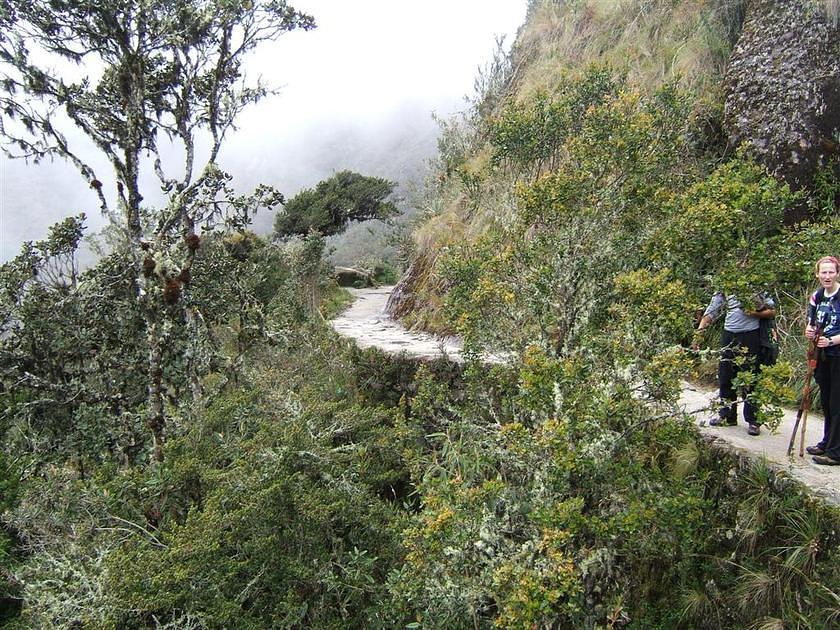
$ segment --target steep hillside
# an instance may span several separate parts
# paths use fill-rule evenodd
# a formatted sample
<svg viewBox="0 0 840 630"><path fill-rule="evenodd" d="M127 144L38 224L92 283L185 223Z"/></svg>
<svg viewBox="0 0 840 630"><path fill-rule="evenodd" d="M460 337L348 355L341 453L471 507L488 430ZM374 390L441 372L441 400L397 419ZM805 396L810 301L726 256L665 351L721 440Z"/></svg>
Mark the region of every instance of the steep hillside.
<svg viewBox="0 0 840 630"><path fill-rule="evenodd" d="M802 361L801 309L816 257L837 250L839 175L831 154L837 3L712 0L534 1L511 56L500 56L477 78L478 96L468 114L443 124L439 155L415 238L416 256L392 307L417 325L458 331L465 339L462 365L357 349L324 322L347 298L323 263L324 240L316 232L289 243L271 243L246 230L250 209L277 201L268 190L228 198L230 178L211 165L191 204L200 212L228 203L232 213L179 226L180 213L136 206L129 230L136 236L83 272L75 264L84 218L67 219L0 269L0 624L10 628L438 628L447 630L505 628L836 628L840 622L840 513L770 468L709 447L679 403L682 380L710 363L712 337L692 340L694 310L718 287L746 299L762 288L776 294L785 357L748 378L764 432L776 427ZM76 17L77 34L122 50L125 7L170 30L160 54L170 55L175 40L199 63L207 51L229 60L227 29L247 26L254 10L293 16L283 1L145 3L16 2L4 34L21 54L36 22L49 37L69 14ZM158 118L190 114L180 107L160 112L160 66L150 63L134 84ZM113 103L136 58L103 74L110 85L78 105ZM511 360L488 368L475 351L498 348ZM798 41L774 56L755 53L766 42ZM316 191L298 217L326 208ZM211 72L197 75L226 85L231 75ZM183 39L181 24L189 24L201 47ZM783 165L808 163L807 179ZM790 81L765 71L779 61ZM174 184L173 204L185 203L185 190ZM762 97L775 86L802 91ZM157 36L138 21L135 37ZM194 111L220 112L218 99ZM204 24L240 15L212 30Z"/></svg>
<svg viewBox="0 0 840 630"><path fill-rule="evenodd" d="M701 2L645 0L603 1L533 1L510 56L494 65L480 83L482 91L469 115L444 123L436 172L426 202L426 219L415 232L416 255L389 308L411 326L467 333L442 307L453 285L465 296L465 284L454 276L447 256L462 247L472 252L487 237L509 244L521 237L529 242L550 208L557 210L559 199L544 199L547 206L526 219L532 192L571 175L584 187L562 201L579 215L584 206L613 234L633 226L608 253L607 275L640 269L672 269L698 297L733 276L723 259L735 259L742 265L766 238L786 238L786 225L834 214L838 203L838 105L840 42L837 2L716 0ZM725 206L720 215L734 219L742 199L720 198L736 178L742 185L776 187L774 202L756 197L751 221L764 227L747 238L718 239L706 230L710 199ZM681 231L696 239L691 253L714 249L716 261L700 255L674 265L675 253L660 246ZM808 283L808 277L787 268L779 276L757 262L760 279L795 288ZM699 224L685 224L692 208ZM632 189L612 190L635 179ZM592 269L596 259L588 258L582 269ZM585 161L594 160L596 168L587 170Z"/></svg>

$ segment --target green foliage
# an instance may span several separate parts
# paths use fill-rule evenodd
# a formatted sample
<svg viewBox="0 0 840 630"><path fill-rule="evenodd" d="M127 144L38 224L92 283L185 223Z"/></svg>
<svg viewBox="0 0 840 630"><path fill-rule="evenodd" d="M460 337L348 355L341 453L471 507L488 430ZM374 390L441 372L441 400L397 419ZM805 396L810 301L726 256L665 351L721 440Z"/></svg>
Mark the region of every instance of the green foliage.
<svg viewBox="0 0 840 630"><path fill-rule="evenodd" d="M633 359L644 359L650 351L656 349L658 342L683 339L692 326L695 306L685 284L680 280L674 279L668 270L653 272L642 269L628 272L617 277L614 285L615 299L609 310L609 316L615 329L620 332L623 341L633 347Z"/></svg>
<svg viewBox="0 0 840 630"><path fill-rule="evenodd" d="M734 588L721 598L726 611L741 623L766 616L793 620L808 625L822 626L833 613L831 600L836 598L837 573L829 565L816 562L817 555L826 550L822 560L830 562L836 550L829 550L836 536L823 519L837 518L836 511L808 500L796 492L774 493L771 486L778 481L766 465L759 463L739 475L737 493L727 500L724 510L732 510L732 520L726 536L730 538L734 549L730 567L734 580L728 584ZM800 603L805 598L813 598L823 610L803 610Z"/></svg>
<svg viewBox="0 0 840 630"><path fill-rule="evenodd" d="M652 234L647 244L648 254L656 264L669 267L677 277L693 287L705 278L712 277L716 288L748 300L759 291L767 290L769 278L753 265L746 264L766 240L780 232L785 209L798 198L787 186L770 176L765 170L748 159L736 158L719 166L706 178L698 182L670 204L664 221Z"/></svg>
<svg viewBox="0 0 840 630"><path fill-rule="evenodd" d="M835 516L812 522L784 511L769 479L751 481L749 493L727 487L726 463L713 457L680 415L658 415L637 396L635 374L625 374L605 339L597 352L559 358L533 344L515 369L467 367L463 379L439 366L422 367L371 351L346 354L315 329L302 330L280 349L254 348L243 386L226 391L167 442L165 462L153 468L102 466L86 482L71 470L54 470L28 483L14 511L14 524L37 543L20 575L27 585L23 622L36 625L48 619L58 628L80 622L106 627L192 624L196 627L393 627L414 624L439 628L609 625L611 619L667 628L686 606L674 593L682 587L711 600L707 584L733 585L729 560L735 550L745 580L784 562L809 576L799 587L823 603L831 597L832 565L812 549L830 549ZM650 290L678 299L680 285L659 274L631 276L626 292ZM738 608L734 586L721 606L721 619L747 624L759 612ZM676 379L665 351L651 358L662 392ZM761 604L763 611L789 617L790 604ZM638 314L657 320L655 307L643 303ZM705 614L710 610L698 604L683 614Z"/></svg>
<svg viewBox="0 0 840 630"><path fill-rule="evenodd" d="M547 627L756 627L759 623L832 628L840 618L838 513L804 497L764 465L752 467L710 450L675 403L691 359L685 350L699 294L714 286L743 295L769 287L783 308L802 303L816 257L834 251L835 220L782 227L783 209L800 199L742 156L717 165L708 176L695 143L693 97L670 84L648 94L598 65L511 104L498 101L504 82L495 78L483 112L498 112L487 124L489 148L474 156L482 136L473 129L450 129L442 137L444 176L461 178L455 204L475 213L492 198L511 202L476 243L456 241L424 270L448 288L447 307L470 352L489 346L514 350L511 364L489 369L475 360L462 367L349 349L323 326L318 308L334 309L343 297L324 279L324 238L308 229L341 230L363 197L363 213L385 211L392 184L344 172L289 202L304 238L277 247L243 230L251 211L278 200L268 189L242 199L233 195L228 176L211 163L195 184L165 179L173 198L162 212L139 209L135 190L126 191L132 240L83 274L71 263L83 223L71 219L0 269L2 402L0 596L12 591L26 602L17 623L29 627L426 627L430 628ZM221 3L197 23L191 7L152 7L151 21L167 15L196 28L182 45L223 46L226 25L249 29L242 16L286 18L285 27L312 25L284 3ZM137 131L131 150L153 150L172 110L175 78L152 63L159 113L131 127L121 112L104 127ZM780 403L790 399L791 365L783 361L757 375L752 395L772 425ZM156 387L168 421L155 436L163 458L145 467L151 444L140 424ZM197 236L190 221L224 205L231 229ZM212 97L213 76L184 86L182 107ZM218 136L253 92L215 112ZM123 77L106 68L103 104L115 104ZM834 185L826 176L811 199L825 211ZM238 64L215 76L227 89L236 83ZM164 302L166 282L180 282L178 304ZM661 24L647 5L639 8L638 24ZM573 9L597 22L597 5L578 3ZM82 8L58 3L51 9L78 19ZM30 74L38 86L58 86L57 80ZM87 107L85 86L75 86L73 97ZM490 191L518 177L516 190Z"/></svg>
<svg viewBox="0 0 840 630"><path fill-rule="evenodd" d="M563 123L563 100L554 101L543 92L506 108L491 124L492 163L521 176L514 216L495 224L476 241L452 243L437 259L451 321L470 348L512 348L518 358L514 390L491 402L467 384L468 397L456 404L447 393L431 387L419 391L427 440L409 460L423 507L405 533L406 563L391 579L398 622L434 627L610 626L621 622L651 627L747 625L772 613L783 619L799 618L800 612L755 599L755 609L737 606L714 585L734 586L726 563L734 549L725 534L739 514L719 460L715 460L674 406L694 359L686 350L703 292L711 285L752 296L757 287L782 291L772 280L789 276L789 288L804 285L802 254L771 249L800 230L782 226L783 210L800 198L743 156L718 165L707 177L689 142L689 96L669 85L649 97L628 88L605 93ZM776 422L781 404L791 401L791 365L783 361L757 375L752 394L768 424ZM754 575L773 573L765 535L748 550ZM477 171L478 200L493 175ZM482 375L481 386L492 388L490 376Z"/></svg>
<svg viewBox="0 0 840 630"><path fill-rule="evenodd" d="M400 278L397 268L392 264L387 261L371 261L370 267L372 267L374 280L377 284L386 285L395 285Z"/></svg>
<svg viewBox="0 0 840 630"><path fill-rule="evenodd" d="M688 427L678 422L651 418L626 389L606 395L595 383L603 383L604 369L585 370L580 363L553 360L535 349L525 355L514 403L505 416L492 418L495 405L486 400L488 378L458 405L450 392L423 382L413 408L427 428L425 444L408 459L423 500L422 509L405 532L406 564L391 578L399 624L413 619L425 627L487 627L579 626L605 624L613 614L631 620L647 601L666 610L673 582L703 565L696 556L717 542L709 535L705 480L699 473L674 475L670 455L693 439ZM620 441L620 430L628 448L614 448Z"/></svg>
<svg viewBox="0 0 840 630"><path fill-rule="evenodd" d="M187 427L168 441L163 465L129 468L102 464L91 479L83 480L71 469L53 469L28 482L10 521L26 535L29 560L19 574L25 583L24 623L65 627L80 623L104 627L149 627L167 623L177 626L188 618L199 627L253 627L307 625L321 627L369 626L376 619L387 573L399 560L402 551L397 539L406 492L401 440L395 410L359 402L353 389L367 378L364 371L356 375L339 348L309 347L304 340L328 344L323 333L296 335L295 349L263 350L249 371L249 384L228 391L202 411L195 410Z"/></svg>
<svg viewBox="0 0 840 630"><path fill-rule="evenodd" d="M365 607L376 595L375 567L396 548L385 525L389 519L389 508L355 480L361 472L338 463L331 472L329 462L334 434L319 436L320 445L312 441L299 427L290 426L281 434L268 439L266 425L253 439L236 445L238 464L221 471L208 471L208 491L200 509L192 509L183 525L173 527L165 549L142 543L128 546L109 560L116 591L132 609L165 618L172 610L187 609L220 625L248 626L313 624L318 626L363 625ZM233 436L222 438L229 443Z"/></svg>
<svg viewBox="0 0 840 630"><path fill-rule="evenodd" d="M153 439L153 455L158 461L162 456L168 410L166 373L184 372L202 341L196 314L185 295L190 284L192 267L201 242L196 228L242 230L257 210L274 207L282 201L282 194L261 184L250 194L238 195L216 161L227 133L243 109L268 94L264 85L248 86L242 71L243 58L260 44L293 30L314 28L314 20L282 1L149 2L133 0L117 5L99 1L38 3L11 1L3 2L0 20L4 35L0 42L0 130L8 154L37 160L55 156L68 160L90 187L119 239L115 252L124 259L141 324L136 330L147 342L144 389L147 393L144 416ZM152 186L166 197L158 208L143 206L145 182L141 182L140 172L153 172L158 182ZM95 147L110 171L110 181L75 144L81 134ZM98 69L93 73L59 73L56 68L83 61ZM183 155L183 163L172 167L171 153ZM200 137L208 141L202 151L196 148Z"/></svg>
<svg viewBox="0 0 840 630"><path fill-rule="evenodd" d="M17 504L21 481L20 462L0 450L0 516L14 509ZM11 605L10 597L16 593L18 585L14 583L7 572L16 562L16 547L14 539L15 533L4 521L0 521L0 567L5 567L6 571L0 572L0 603L5 601ZM0 609L0 623L8 616Z"/></svg>
<svg viewBox="0 0 840 630"><path fill-rule="evenodd" d="M0 395L5 404L5 435L20 453L35 453L41 458L61 460L71 455L77 458L82 469L88 457L97 460L104 455L118 456L120 449L136 442L134 413L145 396L142 380L138 380L146 349L144 336L137 334L139 319L126 260L117 254L106 258L94 267L80 274L75 265L75 253L83 228L81 216L56 225L44 241L25 244L20 255L0 268L2 323L0 370L4 387Z"/></svg>
<svg viewBox="0 0 840 630"><path fill-rule="evenodd" d="M12 508L16 503L17 496L20 483L20 476L19 463L10 456L4 453L0 453L0 513Z"/></svg>
<svg viewBox="0 0 840 630"><path fill-rule="evenodd" d="M116 610L133 610L133 620L155 615L158 619L170 619L182 609L210 624L240 627L289 626L347 627L365 625L383 591L384 575L399 557L400 549L395 539L400 523L394 490L400 484L399 435L393 431L394 415L387 409L360 406L334 388L328 393L314 385L313 375L303 375L307 386L298 394L288 387L285 374L262 366L257 375L266 388L241 390L217 400L190 431L169 443L162 485L155 492L165 546L140 535L126 542L109 560L110 587L120 603ZM310 364L307 368L326 376L331 368ZM163 500L180 509L163 511ZM302 371L291 364L286 369Z"/></svg>
<svg viewBox="0 0 840 630"><path fill-rule="evenodd" d="M527 628L544 623L545 619L556 615L555 610L566 608L568 616L574 619L582 585L574 563L568 555L566 544L569 537L569 532L546 530L537 544L536 550L539 555L535 556L530 549L500 565L494 574L494 596L503 604L495 622L497 626L508 628Z"/></svg>
<svg viewBox="0 0 840 630"><path fill-rule="evenodd" d="M801 306L813 262L806 252L830 252L831 225L783 226L784 210L806 198L807 191L795 194L742 154L723 161L705 141L715 130L698 129L698 98L668 85L650 95L624 81L599 82L597 73L582 72L504 103L488 125L488 147L475 147L475 138L462 128L448 135L440 195L457 188L465 216L498 217L492 225L466 225L464 238L447 238L444 250L421 253L437 261L437 275L451 322L471 349L513 349L515 366L505 377L466 370L476 380L462 399L423 380L411 410L426 434L407 457L422 505L405 534L406 562L391 578L396 624L430 627L691 627L751 627L770 622L819 626L834 613L831 603L818 613L785 598L775 528L786 506L803 513L795 491L766 476L732 469L735 460L713 455L675 404L694 358L687 350L697 310L712 286L749 300L759 290L772 292L779 306L782 335L796 330L791 305ZM751 395L770 426L791 397L791 364L782 361L756 375ZM660 18L647 2L613 7L591 2L572 8L547 3L531 11L564 15L579 10L575 41L593 37L584 29L604 16L637 8L634 27ZM503 185L501 172L519 179L513 208L484 208L492 185ZM721 51L732 45L742 7L730 4L708 7L733 22L729 33L707 24ZM813 569L816 530L830 536L831 528L814 524L791 554L794 563ZM836 595L837 577L828 560L826 573L801 588L826 603ZM536 36L553 43L567 25L558 18ZM742 478L757 498L742 503ZM454 174L461 184L445 189Z"/></svg>
<svg viewBox="0 0 840 630"><path fill-rule="evenodd" d="M229 234L217 234L207 237L195 260L192 275L195 287L190 296L195 307L200 310L202 320L212 328L216 336L235 341L234 363L258 341L283 336L283 330L304 320L302 290L293 270L296 262L289 252L250 232L237 231ZM206 347L196 351L205 353L206 370L211 364L226 361L221 348L210 349Z"/></svg>
<svg viewBox="0 0 840 630"><path fill-rule="evenodd" d="M491 121L489 129L489 139L494 151L491 162L495 165L504 164L518 172L528 174L532 177L546 170L554 170L563 158L563 148L569 138L580 131L588 110L613 98L621 87L613 78L610 69L602 67L593 67L584 72L580 79L562 82L556 94L537 93L524 103L509 102L499 116Z"/></svg>
<svg viewBox="0 0 840 630"><path fill-rule="evenodd" d="M280 238L295 235L304 236L313 230L325 236L336 234L344 230L350 222L387 218L397 213L397 207L386 199L392 195L395 184L381 178L372 177L345 170L337 173L328 179L319 182L314 189L305 189L285 203L284 211L276 216L274 227L275 235Z"/></svg>
<svg viewBox="0 0 840 630"><path fill-rule="evenodd" d="M817 219L829 219L835 214L840 202L840 159L834 157L814 175L813 194L811 195L812 215Z"/></svg>
<svg viewBox="0 0 840 630"><path fill-rule="evenodd" d="M330 287L329 291L322 295L321 308L321 312L326 319L331 319L335 317L353 303L353 296L345 289L337 285Z"/></svg>
<svg viewBox="0 0 840 630"><path fill-rule="evenodd" d="M757 374L744 370L740 371L734 381L735 387L746 387L751 389L748 398L757 408L756 416L760 424L766 424L771 430L775 430L781 422L784 412L784 407L794 404L797 400L797 395L791 385L794 371L792 365L785 361L779 361L774 366L762 365Z"/></svg>
<svg viewBox="0 0 840 630"><path fill-rule="evenodd" d="M522 348L534 340L561 353L576 346L588 327L597 322L603 324L613 278L641 263L641 245L662 217L662 204L680 183L671 172L678 163L686 174L686 151L682 131L686 122L684 95L668 85L648 99L630 89L613 94L608 91L567 122L558 169L517 188L518 204L516 219L487 234L482 240L464 247L454 247L442 257L439 267L451 289L446 298L455 325L470 341ZM591 84L601 85L606 75L595 69L579 79L569 80L568 95L599 93Z"/></svg>
<svg viewBox="0 0 840 630"><path fill-rule="evenodd" d="M826 255L833 255L836 250L836 230L840 228L840 218L832 217L821 221L804 223L784 228L780 233L758 244L746 259L744 265L751 274L771 287L781 296L795 299L797 310L802 308L806 298L804 293L810 289L816 290L815 264L818 259ZM725 267L727 277L736 275L733 269Z"/></svg>
<svg viewBox="0 0 840 630"><path fill-rule="evenodd" d="M82 225L73 230L54 230L49 239L26 247L21 255L0 268L0 277L5 287L1 300L4 312L2 375L6 388L0 394L7 405L7 439L19 449L56 462L72 456L83 473L90 462L115 461L133 464L143 460L148 446L140 423L147 395L146 365L149 349L129 262L121 251L102 258L95 266L79 274L70 263ZM205 395L206 378L215 372L234 382L244 355L257 341L282 338L286 329L303 321L304 292L290 270L290 262L278 248L252 234L236 232L227 236L206 236L189 277L184 277L186 312L170 312L160 329L161 350L166 366L161 375L171 410L186 410Z"/></svg>

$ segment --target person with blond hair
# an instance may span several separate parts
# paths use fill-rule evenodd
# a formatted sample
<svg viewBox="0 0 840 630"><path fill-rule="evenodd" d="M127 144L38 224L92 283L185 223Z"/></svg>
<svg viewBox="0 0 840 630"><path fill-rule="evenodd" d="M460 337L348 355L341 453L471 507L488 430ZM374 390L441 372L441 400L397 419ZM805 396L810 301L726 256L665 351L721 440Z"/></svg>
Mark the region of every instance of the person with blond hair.
<svg viewBox="0 0 840 630"><path fill-rule="evenodd" d="M816 463L824 465L840 465L840 298L840 283L837 278L840 273L840 262L835 256L824 256L818 260L815 266L815 275L821 287L809 297L805 334L808 339L816 342L818 358L814 373L815 379L820 389L820 399L824 416L824 424L823 437L816 445L808 446L807 451Z"/></svg>

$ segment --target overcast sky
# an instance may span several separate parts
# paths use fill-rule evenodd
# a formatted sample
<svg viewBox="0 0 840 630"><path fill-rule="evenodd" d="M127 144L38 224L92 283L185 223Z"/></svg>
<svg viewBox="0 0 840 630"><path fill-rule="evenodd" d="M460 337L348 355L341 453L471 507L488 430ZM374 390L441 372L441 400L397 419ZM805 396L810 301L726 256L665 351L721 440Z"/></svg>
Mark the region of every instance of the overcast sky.
<svg viewBox="0 0 840 630"><path fill-rule="evenodd" d="M247 74L281 88L281 93L265 100L243 114L238 132L230 138L221 156L222 165L233 174L241 190L262 182L277 186L287 197L345 167L366 173L401 180L418 157L433 152L436 127L430 113L447 115L462 108L478 70L491 59L497 36L504 36L508 48L525 16L527 0L293 0L292 5L315 16L319 28L309 32L292 32L264 48L249 62ZM62 163L31 166L0 156L0 262L15 255L22 241L43 238L47 227L59 217L86 211L92 230L103 224L93 194L71 168ZM271 217L262 217L257 223L262 232L269 229Z"/></svg>

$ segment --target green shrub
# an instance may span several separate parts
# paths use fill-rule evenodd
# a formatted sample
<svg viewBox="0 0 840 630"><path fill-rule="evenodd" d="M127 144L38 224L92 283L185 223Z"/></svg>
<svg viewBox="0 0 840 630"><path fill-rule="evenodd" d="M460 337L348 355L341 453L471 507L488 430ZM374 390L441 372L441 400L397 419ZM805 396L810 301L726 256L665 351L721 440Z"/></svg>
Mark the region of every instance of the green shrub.
<svg viewBox="0 0 840 630"><path fill-rule="evenodd" d="M675 276L695 288L712 276L715 287L748 299L758 290L768 290L767 278L756 265L747 264L755 252L767 239L780 233L785 209L797 198L786 185L780 183L759 166L747 159L736 158L719 166L706 178L699 181L671 203L664 221L651 235L646 244L648 255L658 265L672 269Z"/></svg>

